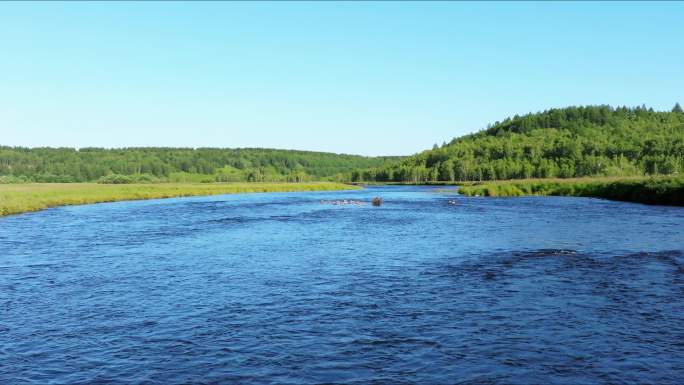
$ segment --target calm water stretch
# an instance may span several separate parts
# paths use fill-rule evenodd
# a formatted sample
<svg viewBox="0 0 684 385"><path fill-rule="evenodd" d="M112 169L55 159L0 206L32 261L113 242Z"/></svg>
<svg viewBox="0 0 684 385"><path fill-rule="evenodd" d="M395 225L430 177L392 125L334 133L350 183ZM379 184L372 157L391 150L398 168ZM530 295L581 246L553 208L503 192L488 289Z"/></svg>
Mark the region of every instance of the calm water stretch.
<svg viewBox="0 0 684 385"><path fill-rule="evenodd" d="M469 198L427 187L380 187L348 192L252 194L113 203L59 208L0 219L0 384L312 384L316 383L381 384L641 383L680 384L684 382L684 209L579 198ZM333 205L323 200L352 199L366 201L367 205ZM384 197L384 206L372 207L369 202L376 195Z"/></svg>

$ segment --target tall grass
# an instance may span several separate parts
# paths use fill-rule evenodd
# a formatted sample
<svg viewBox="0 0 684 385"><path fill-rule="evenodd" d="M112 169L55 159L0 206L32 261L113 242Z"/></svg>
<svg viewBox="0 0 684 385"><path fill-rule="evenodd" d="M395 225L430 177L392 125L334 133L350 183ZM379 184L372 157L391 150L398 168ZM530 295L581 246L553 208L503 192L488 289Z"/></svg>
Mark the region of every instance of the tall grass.
<svg viewBox="0 0 684 385"><path fill-rule="evenodd" d="M313 182L309 183L223 183L203 184L175 183L153 184L120 184L116 185L89 183L81 183L9 184L0 185L0 216L40 210L55 206L72 205L129 200L224 194L262 192L316 191L357 189L357 187L339 183L325 182Z"/></svg>
<svg viewBox="0 0 684 385"><path fill-rule="evenodd" d="M467 196L497 196L504 197L530 195L574 196L593 197L650 204L673 205L684 206L684 177L665 176L661 177L604 178L550 179L506 181L477 183L460 187L459 192Z"/></svg>

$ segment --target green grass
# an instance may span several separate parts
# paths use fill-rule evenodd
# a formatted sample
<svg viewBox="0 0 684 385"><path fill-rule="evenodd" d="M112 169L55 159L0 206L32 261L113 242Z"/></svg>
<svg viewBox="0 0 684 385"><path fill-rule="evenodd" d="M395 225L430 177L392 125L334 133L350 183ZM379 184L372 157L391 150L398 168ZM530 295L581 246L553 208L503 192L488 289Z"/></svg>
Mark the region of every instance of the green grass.
<svg viewBox="0 0 684 385"><path fill-rule="evenodd" d="M242 193L341 190L357 189L358 187L339 183L325 182L305 183L195 183L128 184L116 185L89 183L42 183L20 184L0 184L0 216L40 210L55 206L74 205L127 200L135 200L193 196Z"/></svg>
<svg viewBox="0 0 684 385"><path fill-rule="evenodd" d="M460 187L459 192L467 196L494 196L505 197L531 195L575 196L603 198L607 199L652 204L684 206L684 176L662 176L660 177L599 178L548 179L517 180L475 183Z"/></svg>

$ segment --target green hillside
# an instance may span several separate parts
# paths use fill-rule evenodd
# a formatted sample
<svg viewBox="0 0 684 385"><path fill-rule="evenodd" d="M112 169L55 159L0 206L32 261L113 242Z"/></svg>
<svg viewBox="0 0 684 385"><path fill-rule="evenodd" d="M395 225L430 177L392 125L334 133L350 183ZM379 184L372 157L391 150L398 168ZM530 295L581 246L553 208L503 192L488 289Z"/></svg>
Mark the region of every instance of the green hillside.
<svg viewBox="0 0 684 385"><path fill-rule="evenodd" d="M75 182L100 181L111 183L150 182L164 181L177 182L235 182L246 181L263 182L324 180L349 181L353 169L380 167L399 161L402 157L368 157L353 155L303 151L250 148L238 149L200 148L126 148L118 149L84 148L79 150L71 148L29 148L0 146L0 183L27 181L34 182Z"/></svg>
<svg viewBox="0 0 684 385"><path fill-rule="evenodd" d="M518 116L497 122L480 132L455 139L448 143L408 158L401 162L381 167L358 171L353 174L353 181L404 182L499 180L508 179L598 176L670 175L684 172L684 113L678 103L671 112L658 112L643 106L634 108L602 106L571 107Z"/></svg>

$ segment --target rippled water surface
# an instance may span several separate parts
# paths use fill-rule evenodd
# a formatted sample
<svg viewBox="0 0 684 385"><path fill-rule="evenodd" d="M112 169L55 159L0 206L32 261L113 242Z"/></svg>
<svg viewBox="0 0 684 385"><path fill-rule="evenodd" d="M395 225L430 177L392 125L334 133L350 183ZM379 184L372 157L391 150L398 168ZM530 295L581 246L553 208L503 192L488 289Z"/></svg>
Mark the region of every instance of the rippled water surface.
<svg viewBox="0 0 684 385"><path fill-rule="evenodd" d="M684 209L579 198L468 198L426 187L380 187L348 192L254 194L127 202L59 208L0 219L0 384L206 384L423 383L508 383L639 383L684 384ZM384 197L384 206L335 206L319 202L332 199L368 200L377 195Z"/></svg>

